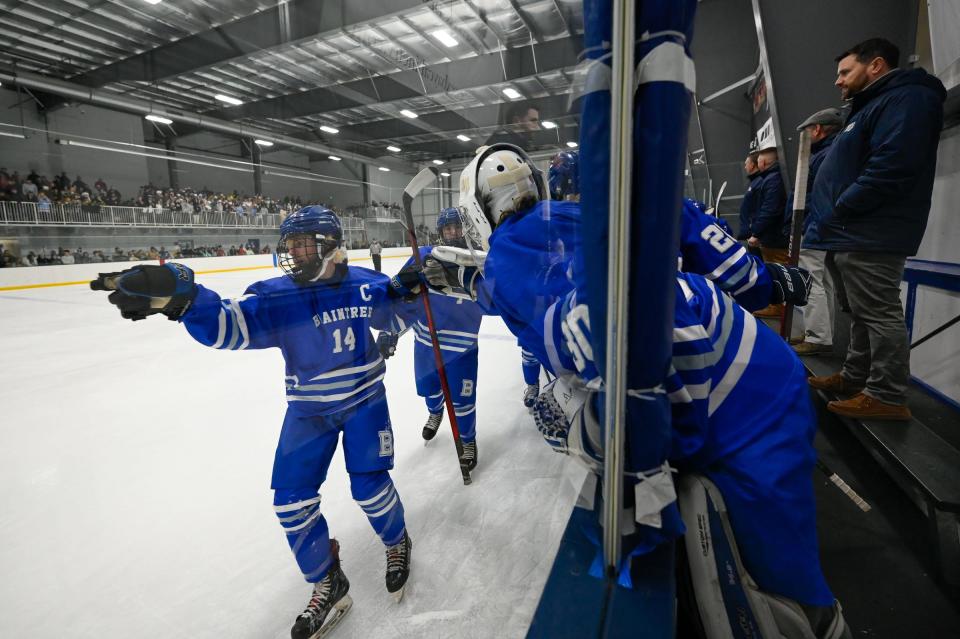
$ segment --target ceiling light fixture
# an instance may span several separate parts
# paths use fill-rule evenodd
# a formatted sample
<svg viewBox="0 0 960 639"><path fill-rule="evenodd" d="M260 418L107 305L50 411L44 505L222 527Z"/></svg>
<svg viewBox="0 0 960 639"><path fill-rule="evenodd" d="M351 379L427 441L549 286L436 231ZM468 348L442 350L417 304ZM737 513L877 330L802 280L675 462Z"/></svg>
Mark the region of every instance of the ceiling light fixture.
<svg viewBox="0 0 960 639"><path fill-rule="evenodd" d="M233 106L241 105L243 104L242 100L229 96L221 94L217 94L213 97L217 100Z"/></svg>
<svg viewBox="0 0 960 639"><path fill-rule="evenodd" d="M515 89L510 87L506 87L501 92L509 98L513 100L519 99L523 97L522 94Z"/></svg>
<svg viewBox="0 0 960 639"><path fill-rule="evenodd" d="M437 166L444 164L444 162L443 160L435 159L431 161L434 163L432 164L439 165Z"/></svg>
<svg viewBox="0 0 960 639"><path fill-rule="evenodd" d="M557 124L551 121L541 121L541 126L545 129L553 129L557 128Z"/></svg>
<svg viewBox="0 0 960 639"><path fill-rule="evenodd" d="M439 174L443 177L450 177L451 174L448 172L442 172Z"/></svg>
<svg viewBox="0 0 960 639"><path fill-rule="evenodd" d="M25 135L17 133L8 132L4 131L0 131L0 136L16 138L21 139L26 139Z"/></svg>
<svg viewBox="0 0 960 639"><path fill-rule="evenodd" d="M390 172L390 169L386 167L378 167L378 170L385 172Z"/></svg>
<svg viewBox="0 0 960 639"><path fill-rule="evenodd" d="M386 147L388 151L392 152L397 153L401 152L401 148L391 145Z"/></svg>
<svg viewBox="0 0 960 639"><path fill-rule="evenodd" d="M437 29L430 34L440 42L447 47L453 47L457 45L458 41L451 36L449 32L443 29Z"/></svg>
<svg viewBox="0 0 960 639"><path fill-rule="evenodd" d="M333 155L329 155L328 158L329 160L336 161L340 161L343 159L341 158Z"/></svg>
<svg viewBox="0 0 960 639"><path fill-rule="evenodd" d="M566 141L566 146L570 148L576 148L578 147L578 143L573 141L568 141L567 143Z"/></svg>
<svg viewBox="0 0 960 639"><path fill-rule="evenodd" d="M258 139L255 139L253 142L259 146L266 147L271 147L275 144L274 143L270 141Z"/></svg>
<svg viewBox="0 0 960 639"><path fill-rule="evenodd" d="M168 125L174 123L171 119L164 117L152 114L148 114L144 118L150 121Z"/></svg>
<svg viewBox="0 0 960 639"><path fill-rule="evenodd" d="M463 134L459 134L456 136L458 140L465 142L469 142L471 138Z"/></svg>
<svg viewBox="0 0 960 639"><path fill-rule="evenodd" d="M331 127L326 125L322 125L318 128L322 131L327 132L325 133L335 134L339 133L339 130L333 127Z"/></svg>
<svg viewBox="0 0 960 639"><path fill-rule="evenodd" d="M147 3L153 5L159 4L162 0L143 0Z"/></svg>
<svg viewBox="0 0 960 639"><path fill-rule="evenodd" d="M414 119L418 117L418 115L412 111L411 111L407 109L401 109L400 114L408 118Z"/></svg>
<svg viewBox="0 0 960 639"><path fill-rule="evenodd" d="M231 166L189 159L181 157L173 157L169 155L156 153L149 153L138 151L108 147L74 140L58 139L58 144L106 151L134 155L143 157L147 157L197 165L207 166L226 170L246 172L252 171L252 167L248 165L243 167Z"/></svg>

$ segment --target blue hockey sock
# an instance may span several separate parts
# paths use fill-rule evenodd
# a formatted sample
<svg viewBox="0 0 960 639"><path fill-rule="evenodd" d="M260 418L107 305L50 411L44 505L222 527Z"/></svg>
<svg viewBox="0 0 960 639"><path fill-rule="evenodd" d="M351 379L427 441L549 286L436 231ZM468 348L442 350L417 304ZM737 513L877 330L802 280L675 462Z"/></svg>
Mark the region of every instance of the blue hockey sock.
<svg viewBox="0 0 960 639"><path fill-rule="evenodd" d="M332 558L330 554L329 532L327 523L320 511L320 497L315 489L275 489L274 502L274 509L286 535L288 543L307 582L316 583L323 579L332 564Z"/></svg>
<svg viewBox="0 0 960 639"><path fill-rule="evenodd" d="M351 493L368 518L374 530L386 546L395 545L401 541L405 529L404 510L396 489L387 471L365 473L350 473Z"/></svg>

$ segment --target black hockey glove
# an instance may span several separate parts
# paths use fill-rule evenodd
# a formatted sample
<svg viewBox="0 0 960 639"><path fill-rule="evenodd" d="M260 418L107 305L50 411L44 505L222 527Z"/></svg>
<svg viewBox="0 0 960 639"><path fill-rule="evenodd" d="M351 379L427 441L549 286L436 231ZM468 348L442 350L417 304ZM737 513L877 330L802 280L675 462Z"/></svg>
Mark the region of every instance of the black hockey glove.
<svg viewBox="0 0 960 639"><path fill-rule="evenodd" d="M772 281L772 287L771 304L788 303L798 307L806 306L810 287L810 273L806 269L769 262L764 265L770 274Z"/></svg>
<svg viewBox="0 0 960 639"><path fill-rule="evenodd" d="M476 288L479 282L480 270L475 266L465 266L450 262L440 260L429 254L424 260L423 267L423 275L430 287L444 294L459 297L465 297L475 301L477 297Z"/></svg>
<svg viewBox="0 0 960 639"><path fill-rule="evenodd" d="M399 336L398 334L384 331L381 331L378 335L376 342L379 351L383 359L387 359L395 354Z"/></svg>
<svg viewBox="0 0 960 639"><path fill-rule="evenodd" d="M138 266L120 272L100 274L97 279L90 282L91 290L112 291L107 300L119 308L123 318L136 321L157 313L163 313L171 320L177 320L188 310L197 293L193 270L183 265L175 263L168 263L161 266L148 265Z"/></svg>
<svg viewBox="0 0 960 639"><path fill-rule="evenodd" d="M402 298L407 301L411 301L419 294L422 281L421 274L421 267L414 263L412 263L403 267L396 275L391 278L391 289L395 295Z"/></svg>

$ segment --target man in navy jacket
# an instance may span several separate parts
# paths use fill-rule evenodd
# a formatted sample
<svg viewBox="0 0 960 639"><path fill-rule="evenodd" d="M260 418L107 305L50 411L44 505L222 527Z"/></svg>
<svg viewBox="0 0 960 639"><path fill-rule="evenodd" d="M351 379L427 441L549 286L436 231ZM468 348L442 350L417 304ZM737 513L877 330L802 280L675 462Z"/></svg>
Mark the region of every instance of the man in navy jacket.
<svg viewBox="0 0 960 639"><path fill-rule="evenodd" d="M756 197L756 210L747 244L751 247L760 247L765 262L786 263L789 237L789 220L784 219L786 200L786 193L778 161L777 148L768 148L759 151L758 162L760 183Z"/></svg>
<svg viewBox="0 0 960 639"><path fill-rule="evenodd" d="M807 184L807 206L803 227L804 233L799 260L800 266L810 273L810 291L807 305L802 307L804 334L803 340L793 348L800 355L814 355L832 352L832 335L834 286L825 265L826 250L821 249L815 216L811 214L809 203L814 183L822 163L844 123L845 116L842 110L837 108L828 108L816 112L797 127L798 131L807 130L811 138L811 151ZM793 193L787 199L787 208L793 210Z"/></svg>
<svg viewBox="0 0 960 639"><path fill-rule="evenodd" d="M753 234L751 229L756 210L758 189L762 180L759 175L760 171L757 164L757 154L752 148L744 161L744 170L749 184L741 203L739 218L739 226L737 236L737 240L746 240Z"/></svg>
<svg viewBox="0 0 960 639"><path fill-rule="evenodd" d="M849 118L824 159L816 179L810 204L822 248L828 251L827 264L840 290L840 305L852 313L850 345L841 371L830 376L809 378L811 386L854 396L850 399L831 402L827 407L836 414L867 419L909 420L911 415L904 401L909 378L909 348L900 297L900 287L906 258L917 253L928 219L946 92L940 80L920 69L898 70L899 52L896 46L880 37L862 42L839 56L837 85L843 99L853 102Z"/></svg>

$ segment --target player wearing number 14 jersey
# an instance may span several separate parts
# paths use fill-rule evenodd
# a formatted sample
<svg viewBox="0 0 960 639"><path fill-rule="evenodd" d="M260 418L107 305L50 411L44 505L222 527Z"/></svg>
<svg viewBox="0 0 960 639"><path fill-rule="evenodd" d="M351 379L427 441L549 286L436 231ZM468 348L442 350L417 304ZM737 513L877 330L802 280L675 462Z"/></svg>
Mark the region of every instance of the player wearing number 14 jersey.
<svg viewBox="0 0 960 639"><path fill-rule="evenodd" d="M103 275L91 286L116 291L109 298L128 319L140 319L157 311L183 323L192 337L206 346L229 351L278 347L284 356L287 408L275 456L272 479L274 509L305 580L314 585L311 599L291 630L293 639L313 639L325 636L352 606L347 578L339 566L339 543L330 537L319 494L342 432L345 462L353 496L386 548L386 589L399 600L409 572L411 542L406 530L403 506L389 474L394 459L393 436L384 387L385 361L396 345L392 334L403 328L394 312L400 300L393 292L388 277L368 269L347 265L339 218L323 206L309 206L284 219L277 251L285 275L253 283L238 299L222 299L217 293L193 282L193 273L185 265L141 266L119 273ZM385 331L375 341L370 328Z"/></svg>

